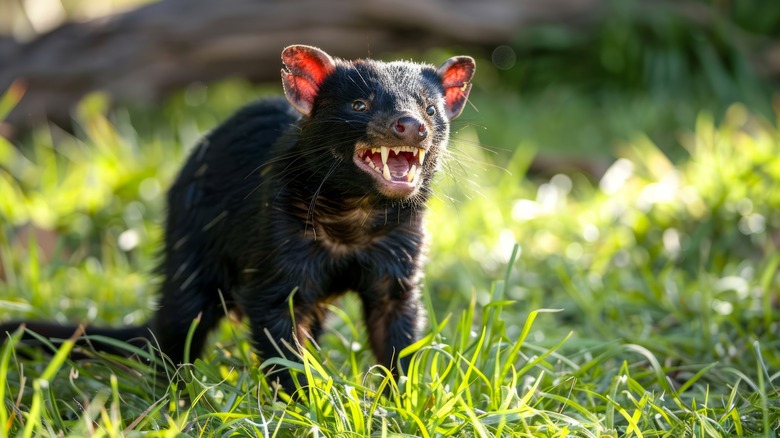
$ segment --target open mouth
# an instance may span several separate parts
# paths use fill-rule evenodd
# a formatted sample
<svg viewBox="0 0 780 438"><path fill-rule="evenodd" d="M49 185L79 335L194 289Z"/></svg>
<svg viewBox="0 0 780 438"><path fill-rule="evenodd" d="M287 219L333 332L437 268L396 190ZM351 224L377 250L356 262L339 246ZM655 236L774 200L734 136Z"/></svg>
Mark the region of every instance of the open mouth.
<svg viewBox="0 0 780 438"><path fill-rule="evenodd" d="M383 146L379 147L365 148L357 150L355 157L355 162L366 171L373 172L389 183L393 184L410 185L415 185L422 168L426 153L424 149L418 147L408 146L402 146L392 147Z"/></svg>

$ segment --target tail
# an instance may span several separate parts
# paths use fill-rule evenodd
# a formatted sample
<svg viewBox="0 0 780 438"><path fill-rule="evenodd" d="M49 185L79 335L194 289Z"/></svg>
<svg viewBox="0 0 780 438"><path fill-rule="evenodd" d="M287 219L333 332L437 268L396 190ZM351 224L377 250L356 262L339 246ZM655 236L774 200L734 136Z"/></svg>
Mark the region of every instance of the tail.
<svg viewBox="0 0 780 438"><path fill-rule="evenodd" d="M75 338L76 346L123 356L127 356L131 354L129 350L91 337L98 336L119 340L138 348L144 348L148 345L151 338L151 333L148 325L130 326L115 328L109 328L78 325L61 325L53 323L28 321L19 321L0 324L0 345L4 342L9 335L21 327L26 329L20 341L21 345L44 349L48 346L37 337L29 332L33 332L40 336L49 340L53 346L58 347L68 339ZM73 352L70 357L79 356L78 352Z"/></svg>

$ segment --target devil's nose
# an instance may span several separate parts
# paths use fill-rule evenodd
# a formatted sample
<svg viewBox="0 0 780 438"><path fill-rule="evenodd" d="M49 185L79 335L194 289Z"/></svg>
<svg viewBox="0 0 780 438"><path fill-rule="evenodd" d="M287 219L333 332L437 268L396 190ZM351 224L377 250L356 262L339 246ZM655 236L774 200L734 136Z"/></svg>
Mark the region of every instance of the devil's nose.
<svg viewBox="0 0 780 438"><path fill-rule="evenodd" d="M427 130L424 123L417 119L411 116L404 116L393 122L391 129L394 135L398 138L406 141L412 144L416 144L427 138Z"/></svg>

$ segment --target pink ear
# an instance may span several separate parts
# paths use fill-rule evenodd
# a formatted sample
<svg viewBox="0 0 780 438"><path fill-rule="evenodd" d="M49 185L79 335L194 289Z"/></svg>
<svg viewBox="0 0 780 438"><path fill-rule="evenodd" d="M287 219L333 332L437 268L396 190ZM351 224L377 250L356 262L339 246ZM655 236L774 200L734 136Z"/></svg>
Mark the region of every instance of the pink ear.
<svg viewBox="0 0 780 438"><path fill-rule="evenodd" d="M466 103L471 87L470 81L474 74L475 70L475 62L473 58L466 56L457 56L449 59L442 64L437 71L445 91L445 107L447 117L451 120L460 115Z"/></svg>
<svg viewBox="0 0 780 438"><path fill-rule="evenodd" d="M285 94L289 102L302 114L308 115L311 111L320 86L324 80L335 68L335 62L327 53L314 47L302 45L287 46L283 51L281 56L286 69L282 69L282 81Z"/></svg>

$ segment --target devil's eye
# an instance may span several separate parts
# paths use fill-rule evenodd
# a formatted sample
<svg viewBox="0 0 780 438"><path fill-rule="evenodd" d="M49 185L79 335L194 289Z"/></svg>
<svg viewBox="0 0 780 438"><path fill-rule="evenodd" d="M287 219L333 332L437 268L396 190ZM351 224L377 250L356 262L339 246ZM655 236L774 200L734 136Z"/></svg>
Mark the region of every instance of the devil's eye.
<svg viewBox="0 0 780 438"><path fill-rule="evenodd" d="M360 100L355 100L352 104L352 109L357 112L362 112L366 110L367 109L367 105L364 101Z"/></svg>
<svg viewBox="0 0 780 438"><path fill-rule="evenodd" d="M429 116L433 116L436 112L436 109L434 105L431 105L426 108L426 112Z"/></svg>

